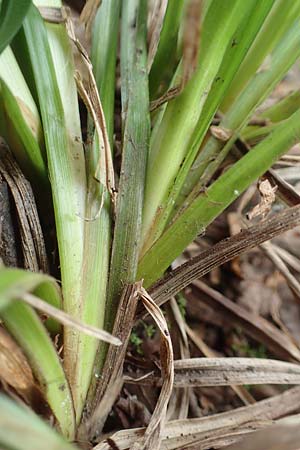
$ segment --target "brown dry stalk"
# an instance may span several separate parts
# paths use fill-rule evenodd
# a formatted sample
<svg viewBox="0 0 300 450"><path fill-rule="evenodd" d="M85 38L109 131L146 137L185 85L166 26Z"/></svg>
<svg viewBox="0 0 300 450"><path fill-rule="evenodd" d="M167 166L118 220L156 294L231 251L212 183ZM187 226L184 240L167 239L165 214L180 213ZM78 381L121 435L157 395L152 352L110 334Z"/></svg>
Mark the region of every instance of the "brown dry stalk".
<svg viewBox="0 0 300 450"><path fill-rule="evenodd" d="M252 358L194 358L175 360L174 365L175 374L174 381L174 387L183 388L188 387L229 386L232 384L240 385L247 384L300 384L300 366L295 364L270 359ZM147 385L160 386L163 380L152 371L147 378L147 373L139 373L138 381L131 377L125 377L125 382Z"/></svg>
<svg viewBox="0 0 300 450"><path fill-rule="evenodd" d="M162 445L165 450L181 449L193 445L202 450L208 449L214 447L221 442L223 446L236 440L242 434L251 432L257 429L271 424L273 420L296 411L300 406L300 387L296 387L284 392L284 393L262 401L258 402L253 405L247 406L223 413L195 419L178 420L167 423L164 430L162 440ZM110 436L110 440L114 443L119 450L124 450L130 448L135 441L144 433L144 428L121 430ZM94 447L94 450L111 450L110 446L106 440Z"/></svg>
<svg viewBox="0 0 300 450"><path fill-rule="evenodd" d="M272 187L270 181L267 179L264 180L259 182L258 187L259 192L261 197L259 204L255 205L251 211L247 213L247 217L250 221L255 217L261 216L263 218L267 216L271 212L272 206L276 199L275 193L277 189L277 186Z"/></svg>
<svg viewBox="0 0 300 450"><path fill-rule="evenodd" d="M165 423L167 407L172 392L174 377L173 350L171 339L166 320L162 312L144 288L140 288L139 294L144 306L152 317L160 331L161 339L161 348L160 353L162 377L163 381L161 391L155 408L147 428L142 438L133 444L131 450L159 450Z"/></svg>
<svg viewBox="0 0 300 450"><path fill-rule="evenodd" d="M212 358L217 356L214 350L207 346L207 345L200 336L196 333L185 323L185 328L188 335L192 342L197 346L200 351L205 357ZM241 386L231 385L232 389L245 405L247 405L255 403L255 400L245 387Z"/></svg>
<svg viewBox="0 0 300 450"><path fill-rule="evenodd" d="M94 397L82 425L82 434L86 434L91 438L99 437L107 417L122 387L123 383L122 379L123 365L129 339L134 321L134 316L139 295L140 283L137 283L126 286L121 297L113 330L113 335L120 339L123 345L118 348L111 346L109 348L101 376L97 380L97 384Z"/></svg>
<svg viewBox="0 0 300 450"><path fill-rule="evenodd" d="M92 25L98 9L99 8L101 4L101 0L87 0L85 5L81 13L80 17L80 21L84 24L86 29L86 33L89 34L91 30Z"/></svg>
<svg viewBox="0 0 300 450"><path fill-rule="evenodd" d="M148 426L144 433L134 444L132 450L147 450L159 448L161 437L161 432L165 421L167 405L170 398L173 386L174 375L172 342L169 333L166 321L161 311L146 291L139 282L126 286L123 292L113 330L113 334L123 342L123 346L117 349L110 346L106 359L101 378L100 378L94 399L87 416L83 421L80 432L80 438L85 438L88 436L90 439L98 437L101 432L106 419L123 384L122 375L123 367L127 346L134 321L134 315L138 298L140 298L148 312L152 317L159 329L161 334L161 366L163 382L160 395Z"/></svg>
<svg viewBox="0 0 300 450"><path fill-rule="evenodd" d="M278 270L285 278L288 285L294 293L296 297L300 300L300 284L296 277L292 274L278 253L274 250L272 245L268 242L260 245L260 247L266 255L273 263Z"/></svg>
<svg viewBox="0 0 300 450"><path fill-rule="evenodd" d="M150 104L150 112L153 112L165 103L170 101L177 97L182 92L183 88L181 85L180 85L169 89L168 91L156 100L152 101Z"/></svg>
<svg viewBox="0 0 300 450"><path fill-rule="evenodd" d="M183 359L190 358L190 355L188 338L185 327L185 320L180 311L179 307L175 298L172 298L169 304L169 308L167 312L170 316L171 321L170 326L171 337L173 346L174 358L178 358ZM190 393L191 391L187 384L184 388L180 389L174 388L168 405L167 414L167 420L184 419L188 417Z"/></svg>
<svg viewBox="0 0 300 450"><path fill-rule="evenodd" d="M175 269L159 280L150 290L150 294L157 304L161 305L188 285L194 280L203 276L215 268L227 262L262 243L271 239L286 231L295 227L300 224L300 205L289 208L242 231L238 234L223 240L189 261Z"/></svg>

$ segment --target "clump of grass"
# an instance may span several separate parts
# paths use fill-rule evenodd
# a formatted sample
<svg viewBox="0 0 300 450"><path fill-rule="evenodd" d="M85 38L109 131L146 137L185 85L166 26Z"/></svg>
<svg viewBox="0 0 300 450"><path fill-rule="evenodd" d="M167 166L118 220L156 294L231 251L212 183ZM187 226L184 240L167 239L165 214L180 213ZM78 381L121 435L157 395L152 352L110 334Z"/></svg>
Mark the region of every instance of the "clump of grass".
<svg viewBox="0 0 300 450"><path fill-rule="evenodd" d="M61 296L56 305L81 322L112 331L122 289L142 279L146 288L151 287L194 239L300 138L299 96L296 92L260 116L269 119L258 128L248 124L255 112L300 56L300 2L289 3L283 0L233 0L230 6L222 0L199 1L190 0L197 11L198 23L189 22L189 7L182 1L168 1L160 30L151 46L156 51L148 61L147 31L148 5L147 0L103 0L98 7L92 31L92 52L93 74L89 73L86 87L77 73L76 78L88 109L88 141L83 145L72 48L59 0L37 0L33 3L2 0L0 19L1 53L0 60L0 129L20 166L33 185L38 205L45 201L54 213L61 283ZM12 305L1 304L1 316L5 325L23 349L50 406L60 432L69 440L74 439L101 377L95 381L94 373L101 374L107 349L106 345L70 326L63 326L60 338L63 342L63 365L61 362L44 324L33 308L16 302ZM258 145L220 174L234 143L241 136ZM114 113L118 49L120 43L121 130L115 128ZM28 428L38 436L43 436L70 448L32 415L28 415ZM30 293L33 289L21 275L18 280L7 278L6 285L0 285L0 297L10 286L16 300L22 295L15 285ZM7 447L23 448L18 427L14 422L16 437L10 440L0 430L0 442ZM118 173L113 153L115 132L121 133L121 167ZM194 52L194 72L185 79L187 55L191 47ZM23 418L23 412L7 400L0 398L4 407ZM46 301L53 302L53 283L39 295ZM184 31L192 26L199 42L188 42ZM132 331L131 342L140 352L141 338ZM44 19L45 8L58 13L58 19ZM49 376L62 380L64 388L57 392L57 381L51 386ZM183 297L178 297L178 305L185 318L185 305ZM161 106L150 114L150 100ZM117 190L112 180L116 174L119 179ZM150 338L153 334L153 328L144 328ZM210 127L216 117L218 126ZM82 50L87 66L89 62Z"/></svg>

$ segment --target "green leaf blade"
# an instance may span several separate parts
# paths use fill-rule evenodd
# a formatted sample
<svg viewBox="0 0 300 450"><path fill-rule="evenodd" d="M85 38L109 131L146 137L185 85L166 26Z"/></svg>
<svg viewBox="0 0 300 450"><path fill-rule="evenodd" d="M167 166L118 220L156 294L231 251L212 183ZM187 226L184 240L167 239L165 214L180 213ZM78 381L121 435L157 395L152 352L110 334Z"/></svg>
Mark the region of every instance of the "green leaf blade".
<svg viewBox="0 0 300 450"><path fill-rule="evenodd" d="M73 439L75 431L75 419L71 394L69 386L58 356L50 338L40 318L32 308L18 301L26 292L38 292L44 296L46 301L55 304L60 303L60 293L54 280L48 276L18 269L11 269L1 268L0 273L0 299L1 317L6 327L23 349L29 361L34 374L38 380L48 402L57 420L63 434L69 439Z"/></svg>
<svg viewBox="0 0 300 450"><path fill-rule="evenodd" d="M13 38L20 28L29 8L31 4L31 0L2 0L1 4L0 19L0 53L7 47Z"/></svg>
<svg viewBox="0 0 300 450"><path fill-rule="evenodd" d="M159 277L192 240L202 231L232 202L253 182L260 176L295 143L300 140L300 109L287 120L276 128L274 132L242 158L212 184L205 193L196 198L191 204L165 232L142 259L139 266L138 276L145 279L145 285L148 287L159 278Z"/></svg>

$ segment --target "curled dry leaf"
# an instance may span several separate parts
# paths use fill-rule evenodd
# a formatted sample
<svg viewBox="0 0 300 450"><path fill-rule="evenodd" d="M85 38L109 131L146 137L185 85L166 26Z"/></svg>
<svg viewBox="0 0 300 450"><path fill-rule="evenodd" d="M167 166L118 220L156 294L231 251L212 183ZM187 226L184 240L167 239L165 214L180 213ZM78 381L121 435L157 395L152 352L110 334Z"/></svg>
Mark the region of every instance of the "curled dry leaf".
<svg viewBox="0 0 300 450"><path fill-rule="evenodd" d="M166 321L161 311L142 286L140 281L132 285L128 285L124 290L114 326L114 334L123 341L123 346L118 349L110 348L106 360L99 388L96 392L95 401L89 418L83 422L81 432L82 437L86 433L91 437L98 436L102 429L106 418L109 413L114 401L122 386L123 382L121 378L126 349L134 319L137 298L140 297L144 306L153 318L161 333L161 360L163 381L161 392L150 422L145 432L140 435L140 439L133 443L132 450L143 450L159 448L161 437L161 431L166 415L167 405L171 395L173 384L174 374L172 345Z"/></svg>
<svg viewBox="0 0 300 450"><path fill-rule="evenodd" d="M210 128L210 131L212 135L213 136L218 140L223 142L227 142L232 136L232 130L228 129L225 128L220 126L216 126L212 125Z"/></svg>
<svg viewBox="0 0 300 450"><path fill-rule="evenodd" d="M254 207L247 215L247 219L251 220L255 217L260 216L265 217L270 211L273 204L275 200L275 193L277 190L277 186L272 187L270 182L267 178L259 183L259 191L261 196L261 200L259 204Z"/></svg>
<svg viewBox="0 0 300 450"><path fill-rule="evenodd" d="M170 327L171 335L174 351L174 356L183 359L190 358L190 355L188 339L185 327L185 320L174 297L170 302L170 313L172 322ZM167 414L167 420L184 419L188 417L190 390L189 386L187 385L180 389L173 389L173 390L168 407ZM176 352L176 346L177 348L177 355Z"/></svg>
<svg viewBox="0 0 300 450"><path fill-rule="evenodd" d="M174 376L173 353L172 344L165 317L159 308L144 288L140 287L139 294L144 306L152 317L159 329L161 334L161 366L163 382L160 394L154 411L149 424L141 438L134 443L131 447L132 450L142 450L159 449L164 428L166 416L167 406L172 392Z"/></svg>
<svg viewBox="0 0 300 450"><path fill-rule="evenodd" d="M93 120L99 138L101 149L100 158L104 160L99 161L98 170L101 166L105 167L105 171L101 171L97 170L95 177L97 180L99 171L100 175L100 179L99 181L105 184L111 196L113 207L116 203L116 193L114 171L112 158L112 154L108 137L105 118L102 106L93 72L93 68L88 54L76 36L72 21L68 17L67 24L67 29L69 37L74 43L78 51L83 66L87 70L88 86L85 87L82 80L83 78L81 74L77 71L75 74L75 79L78 91L85 105ZM105 173L105 179L102 181L103 173ZM87 6L89 2L85 5Z"/></svg>
<svg viewBox="0 0 300 450"><path fill-rule="evenodd" d="M7 183L12 195L16 208L21 238L21 244L25 267L32 271L37 272L41 270L46 273L48 272L48 263L44 240L33 192L29 183L11 154L5 146L1 144L0 165L0 172Z"/></svg>

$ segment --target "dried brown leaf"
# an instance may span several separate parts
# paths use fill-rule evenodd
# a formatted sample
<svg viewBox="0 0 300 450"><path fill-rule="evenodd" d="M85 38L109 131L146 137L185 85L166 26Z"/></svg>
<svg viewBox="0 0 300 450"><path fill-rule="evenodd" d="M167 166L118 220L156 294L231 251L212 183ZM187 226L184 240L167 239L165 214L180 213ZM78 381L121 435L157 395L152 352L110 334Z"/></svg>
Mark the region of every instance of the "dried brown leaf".
<svg viewBox="0 0 300 450"><path fill-rule="evenodd" d="M38 9L42 17L46 22L58 24L59 23L64 23L66 20L66 14L64 8L57 7L53 7L39 6Z"/></svg>
<svg viewBox="0 0 300 450"><path fill-rule="evenodd" d="M223 142L227 142L232 136L232 130L228 129L225 128L220 126L216 126L212 125L210 128L210 131L212 135L213 136L218 140Z"/></svg>
<svg viewBox="0 0 300 450"><path fill-rule="evenodd" d="M260 245L265 254L266 254L286 280L289 286L300 300L300 284L296 277L291 273L286 265L278 253L273 247L271 243L267 242Z"/></svg>
<svg viewBox="0 0 300 450"><path fill-rule="evenodd" d="M160 351L162 375L163 381L161 391L154 411L149 424L142 438L140 439L131 446L132 450L154 450L160 448L161 438L166 417L167 406L172 392L174 376L173 355L173 351L172 344L166 320L162 312L144 288L140 288L139 294L144 306L152 317L159 329L161 334L161 351Z"/></svg>
<svg viewBox="0 0 300 450"><path fill-rule="evenodd" d="M110 194L114 208L116 203L116 194L114 170L109 140L107 131L105 118L95 79L93 73L92 63L91 62L88 54L76 36L72 22L69 17L67 23L67 28L70 39L73 41L77 49L83 65L86 69L87 73L88 85L87 87L84 86L81 74L77 71L75 74L75 78L78 91L84 103L94 122L99 139L101 148L100 157L104 159L103 163L99 161L97 173L95 175L95 179L97 177L100 166L105 166L105 180L103 180L102 171L100 171L100 179L99 181L105 184Z"/></svg>
<svg viewBox="0 0 300 450"><path fill-rule="evenodd" d="M25 356L20 348L8 333L0 326L0 379L3 385L13 388L23 400L34 408L38 407L41 408L41 404L45 404L45 400L42 398L42 394L33 377L32 371Z"/></svg>
<svg viewBox="0 0 300 450"><path fill-rule="evenodd" d="M172 88L171 88L164 94L156 100L152 101L150 104L150 112L152 112L157 109L165 103L170 101L177 97L182 91L182 89L181 84L180 86L176 86Z"/></svg>
<svg viewBox="0 0 300 450"><path fill-rule="evenodd" d="M197 449L203 450L212 448L221 442L223 446L237 439L240 435L271 424L271 420L273 420L295 411L300 407L300 386L289 390L281 394L256 403L253 405L247 406L223 413L197 419L189 419L172 421L166 424L163 432L161 448L165 450L182 449L197 444ZM128 449L143 433L145 429L140 429L123 430L114 434L109 438L116 446L120 450ZM110 445L106 440L94 447L94 450L111 450Z"/></svg>
<svg viewBox="0 0 300 450"><path fill-rule="evenodd" d="M175 298L172 298L170 302L170 311L172 315L173 321L170 329L174 352L175 356L183 359L190 358L190 354L187 335L185 327L185 322ZM174 388L169 403L167 413L167 420L183 419L187 418L188 414L189 404L190 390L188 386L181 389ZM174 342L177 342L177 346L179 347L178 356L176 355Z"/></svg>
<svg viewBox="0 0 300 450"><path fill-rule="evenodd" d="M80 19L82 23L84 23L86 29L86 33L89 34L92 26L93 21L97 12L98 7L101 5L101 0L87 0L85 5L81 13Z"/></svg>
<svg viewBox="0 0 300 450"><path fill-rule="evenodd" d="M215 268L268 240L300 224L300 206L290 207L272 217L252 226L236 235L221 241L214 246L204 251L194 258L178 267L159 280L155 284L150 290L151 295L158 305L161 305L188 285L194 280L203 276Z"/></svg>
<svg viewBox="0 0 300 450"><path fill-rule="evenodd" d="M113 329L113 333L123 344L120 348L110 347L108 351L102 373L101 378L97 380L97 384L93 401L84 419L81 432L83 437L96 438L101 432L107 417L122 387L123 383L122 377L123 365L133 323L140 287L140 283L135 283L126 287L123 292L118 309Z"/></svg>
<svg viewBox="0 0 300 450"><path fill-rule="evenodd" d="M277 186L272 187L268 179L259 182L259 190L261 197L260 203L253 208L247 215L247 219L251 220L255 217L260 216L265 217L270 211L273 204L275 200L275 193L277 190Z"/></svg>
<svg viewBox="0 0 300 450"><path fill-rule="evenodd" d="M212 349L208 347L206 343L185 323L185 327L188 335L192 341L198 348L203 355L209 358L217 357L215 353ZM247 389L242 386L230 385L232 389L245 405L247 405L255 403L255 399L252 396Z"/></svg>
<svg viewBox="0 0 300 450"><path fill-rule="evenodd" d="M3 178L0 173L0 215L1 219L0 234L0 255L1 261L7 266L13 267L17 267L21 265L22 261L18 253L18 248L19 238L17 235L14 224L15 219L13 215L12 206L12 201L7 182Z"/></svg>
<svg viewBox="0 0 300 450"><path fill-rule="evenodd" d="M185 388L187 386L191 387L208 386L227 386L233 384L239 385L248 384L300 384L300 366L295 364L270 359L248 358L191 358L191 359L174 360L174 368L175 372L174 383L175 387ZM160 378L151 373L148 377L144 376L140 376L137 383L159 385L162 383Z"/></svg>
<svg viewBox="0 0 300 450"><path fill-rule="evenodd" d="M24 176L18 165L6 147L2 145L0 159L0 173L6 181L13 197L17 213L21 238L22 251L24 260L24 267L36 272L40 270L47 274L48 270L48 264L44 240L33 193L30 184Z"/></svg>

